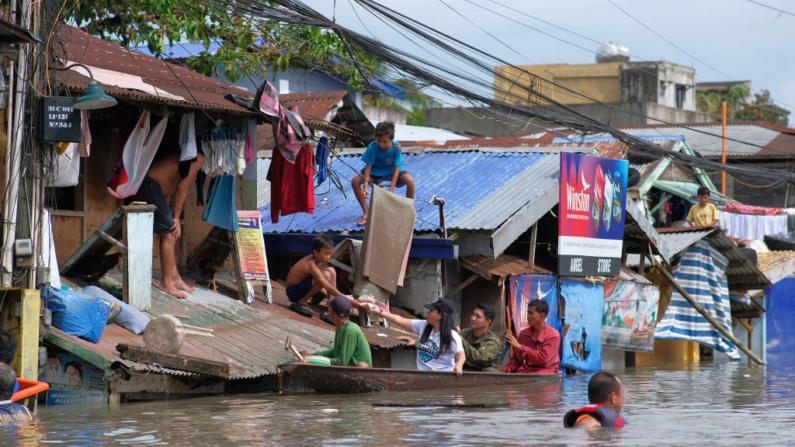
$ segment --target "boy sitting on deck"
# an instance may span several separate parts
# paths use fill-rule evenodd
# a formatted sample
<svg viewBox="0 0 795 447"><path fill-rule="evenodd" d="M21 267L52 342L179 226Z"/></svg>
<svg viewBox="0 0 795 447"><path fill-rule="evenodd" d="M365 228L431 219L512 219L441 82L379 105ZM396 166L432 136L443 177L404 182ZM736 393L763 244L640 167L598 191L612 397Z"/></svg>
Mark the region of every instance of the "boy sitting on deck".
<svg viewBox="0 0 795 447"><path fill-rule="evenodd" d="M388 120L378 123L375 129L376 141L371 142L362 156L362 160L367 164L361 174L354 177L351 183L355 195L363 211L363 216L358 222L359 227L365 225L368 217L368 210L367 200L369 196L368 181L376 185L387 180L391 181L389 191L394 192L396 186L401 187L406 186L406 197L413 200L415 186L413 177L403 169L402 149L399 142L394 141L395 126L393 122Z"/></svg>
<svg viewBox="0 0 795 447"><path fill-rule="evenodd" d="M293 266L286 277L286 292L288 299L292 302L290 309L302 315L309 317L313 317L313 311L306 305L310 298L317 294L329 296L343 295L336 287L336 272L332 266L326 266L321 271L320 267L328 263L333 250L333 241L327 236L320 234L312 240L312 254L305 257Z"/></svg>

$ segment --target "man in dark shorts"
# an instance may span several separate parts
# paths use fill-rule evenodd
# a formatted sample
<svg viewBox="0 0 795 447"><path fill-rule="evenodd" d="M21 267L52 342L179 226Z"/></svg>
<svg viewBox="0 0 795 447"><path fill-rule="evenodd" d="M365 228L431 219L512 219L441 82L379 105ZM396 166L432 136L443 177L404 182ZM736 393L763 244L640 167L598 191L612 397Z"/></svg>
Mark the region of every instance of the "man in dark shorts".
<svg viewBox="0 0 795 447"><path fill-rule="evenodd" d="M158 288L164 292L178 298L186 298L185 292L192 292L195 288L188 286L180 277L177 269L175 249L176 241L181 235L181 228L179 218L182 212L189 186L193 183L204 162L204 157L200 152L196 160L191 163L186 176L181 178L179 171L179 152L154 161L135 195L128 198L124 202L142 201L156 206L153 232L160 235L160 256L162 275L162 279Z"/></svg>

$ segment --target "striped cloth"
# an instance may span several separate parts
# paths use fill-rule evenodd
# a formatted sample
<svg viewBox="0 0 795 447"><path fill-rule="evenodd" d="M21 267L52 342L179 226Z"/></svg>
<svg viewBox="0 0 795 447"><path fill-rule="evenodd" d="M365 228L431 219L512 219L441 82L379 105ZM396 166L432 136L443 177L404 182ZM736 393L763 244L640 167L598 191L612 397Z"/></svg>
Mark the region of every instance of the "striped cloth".
<svg viewBox="0 0 795 447"><path fill-rule="evenodd" d="M730 333L732 332L728 288L725 271L728 260L709 242L702 239L686 250L673 270L673 276L692 297L720 324ZM710 346L718 351L726 353L730 358L739 360L740 356L735 345L724 337L674 289L669 305L662 320L658 324L655 331L655 339L678 339L698 342Z"/></svg>

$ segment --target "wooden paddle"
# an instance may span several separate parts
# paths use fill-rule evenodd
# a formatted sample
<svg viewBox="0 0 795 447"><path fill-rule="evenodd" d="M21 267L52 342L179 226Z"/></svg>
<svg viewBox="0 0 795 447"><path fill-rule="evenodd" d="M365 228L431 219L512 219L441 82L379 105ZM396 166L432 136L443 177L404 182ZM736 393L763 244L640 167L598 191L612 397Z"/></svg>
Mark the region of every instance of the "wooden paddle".
<svg viewBox="0 0 795 447"><path fill-rule="evenodd" d="M294 346L292 346L291 340L291 336L287 336L285 347L286 350L291 350L298 360L302 362L304 361L304 358Z"/></svg>

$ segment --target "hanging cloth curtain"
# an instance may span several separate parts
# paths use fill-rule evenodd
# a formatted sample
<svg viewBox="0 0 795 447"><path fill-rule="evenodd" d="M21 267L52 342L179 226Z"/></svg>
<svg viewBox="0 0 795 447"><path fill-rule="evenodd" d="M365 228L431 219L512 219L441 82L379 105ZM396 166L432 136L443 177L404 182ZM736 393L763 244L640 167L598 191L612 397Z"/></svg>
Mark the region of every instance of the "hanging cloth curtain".
<svg viewBox="0 0 795 447"><path fill-rule="evenodd" d="M236 179L234 175L221 175L211 179L211 183L209 188L207 202L202 218L206 222L215 226L228 230L238 232L238 218L236 208Z"/></svg>
<svg viewBox="0 0 795 447"><path fill-rule="evenodd" d="M168 120L165 116L150 132L150 111L145 111L128 139L117 161L111 178L108 183L108 190L114 197L122 199L136 194L153 160L165 132Z"/></svg>

